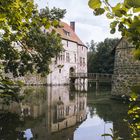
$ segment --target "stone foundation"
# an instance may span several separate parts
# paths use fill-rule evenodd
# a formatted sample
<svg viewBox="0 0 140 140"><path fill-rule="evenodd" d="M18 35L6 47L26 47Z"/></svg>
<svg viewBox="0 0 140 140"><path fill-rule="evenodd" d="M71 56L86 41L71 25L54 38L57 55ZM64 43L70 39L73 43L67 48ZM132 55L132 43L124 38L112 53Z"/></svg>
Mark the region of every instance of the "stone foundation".
<svg viewBox="0 0 140 140"><path fill-rule="evenodd" d="M20 80L21 81L26 85L46 85L47 83L47 78L46 77L42 77L38 74L34 75L36 74L29 74L21 77L13 78L16 80ZM11 76L10 77L11 79Z"/></svg>

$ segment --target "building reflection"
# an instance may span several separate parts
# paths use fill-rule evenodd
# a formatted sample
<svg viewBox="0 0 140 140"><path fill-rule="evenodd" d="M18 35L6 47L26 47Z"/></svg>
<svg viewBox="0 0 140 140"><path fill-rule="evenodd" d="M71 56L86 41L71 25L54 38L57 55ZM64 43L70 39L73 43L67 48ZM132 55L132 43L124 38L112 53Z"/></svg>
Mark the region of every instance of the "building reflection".
<svg viewBox="0 0 140 140"><path fill-rule="evenodd" d="M39 140L47 139L52 140L59 139L63 140L67 139L72 140L73 138L73 134L76 128L82 121L86 119L87 111L86 113L87 101L87 94L85 90L83 92L81 91L75 90L75 88L71 88L68 86L53 86L51 87L26 87L24 90L25 97L23 101L22 99L21 104L13 103L9 105L5 105L1 104L0 109L9 111L13 113L17 113L20 117L19 118L21 122L22 120L22 124L19 128L19 125L15 123L16 126L17 125L15 136L16 134L18 138L17 132L18 130L18 133L24 133L23 137L28 138L26 139L31 139L32 137Z"/></svg>
<svg viewBox="0 0 140 140"><path fill-rule="evenodd" d="M51 124L50 128L51 132L56 132L65 128L73 126L77 123L82 122L86 117L86 107L87 101L86 97L87 97L85 92L76 92L72 90L71 89L69 93L69 87L48 87L48 93L51 93L47 95L50 102L48 105L49 107L50 105L50 109L48 109L51 115L51 120L49 121Z"/></svg>

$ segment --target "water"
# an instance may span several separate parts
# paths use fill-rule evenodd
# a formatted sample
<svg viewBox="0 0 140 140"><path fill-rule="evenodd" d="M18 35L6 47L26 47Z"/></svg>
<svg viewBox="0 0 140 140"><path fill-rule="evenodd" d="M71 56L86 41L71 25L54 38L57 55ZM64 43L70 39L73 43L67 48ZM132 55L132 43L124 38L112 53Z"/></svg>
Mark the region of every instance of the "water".
<svg viewBox="0 0 140 140"><path fill-rule="evenodd" d="M114 131L118 131L120 137L124 138L124 140L129 140L130 138L129 130L126 123L122 120L126 117L128 105L120 102L109 100L110 88L100 87L99 91L95 91L95 88L91 87L88 88L88 92L83 89L79 90L71 88L68 86L56 86L54 87L24 87L22 91L25 96L21 103L13 103L9 105L0 104L0 140L25 140L23 139L30 140L32 139L37 140L111 140L111 137L104 137L100 135L107 133L111 133L111 128Z"/></svg>

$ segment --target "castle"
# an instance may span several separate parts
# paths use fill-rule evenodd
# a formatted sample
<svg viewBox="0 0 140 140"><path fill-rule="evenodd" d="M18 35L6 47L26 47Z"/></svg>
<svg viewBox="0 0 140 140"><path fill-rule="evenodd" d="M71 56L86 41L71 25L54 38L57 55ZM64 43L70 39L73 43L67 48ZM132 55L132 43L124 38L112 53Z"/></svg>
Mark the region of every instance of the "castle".
<svg viewBox="0 0 140 140"><path fill-rule="evenodd" d="M63 50L59 55L52 59L52 63L50 66L51 73L47 76L47 84L50 85L58 85L69 84L70 79L69 78L70 73L74 72L75 73L86 73L87 71L87 48L84 44L75 33L75 22L70 22L70 26L66 23L62 22L60 23L61 27L57 29L57 31L60 35L62 39L63 49Z"/></svg>
<svg viewBox="0 0 140 140"><path fill-rule="evenodd" d="M60 27L56 29L56 32L60 35L62 40L63 48L59 55L54 58L52 58L52 62L49 67L50 67L50 71L51 71L47 77L41 77L38 73L37 75L31 74L26 75L23 77L18 77L18 79L22 80L27 85L38 85L42 84L53 85L68 85L70 82L70 77L69 79L70 73L87 73L87 48L84 44L79 38L75 32L75 22L70 22L70 25L64 22L60 22Z"/></svg>

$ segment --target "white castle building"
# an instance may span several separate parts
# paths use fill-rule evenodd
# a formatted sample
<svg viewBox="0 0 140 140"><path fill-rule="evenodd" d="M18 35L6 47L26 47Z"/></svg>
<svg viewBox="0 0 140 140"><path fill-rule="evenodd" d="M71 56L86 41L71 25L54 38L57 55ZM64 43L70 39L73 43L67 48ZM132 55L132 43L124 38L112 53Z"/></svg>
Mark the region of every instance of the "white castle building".
<svg viewBox="0 0 140 140"><path fill-rule="evenodd" d="M57 33L60 34L60 35L62 39L63 48L60 54L54 58L52 58L52 62L50 66L50 74L45 77L41 77L40 74L28 74L22 77L14 78L17 80L21 80L27 85L38 85L42 84L53 85L68 85L70 82L70 73L87 73L87 48L84 44L75 33L75 22L70 22L70 25L66 24L68 23L60 22L61 27L57 28ZM86 80L81 79L77 79L76 81L75 79L75 83L86 83Z"/></svg>
<svg viewBox="0 0 140 140"><path fill-rule="evenodd" d="M74 72L75 73L86 73L87 71L87 48L84 44L75 33L75 22L70 22L70 25L66 24L68 23L61 22L62 27L58 28L57 31L61 36L62 40L63 47L63 51L60 54L60 55L55 58L52 59L52 63L50 66L51 73L47 76L47 84L50 85L56 85L69 84L70 80L69 77L70 73Z"/></svg>

